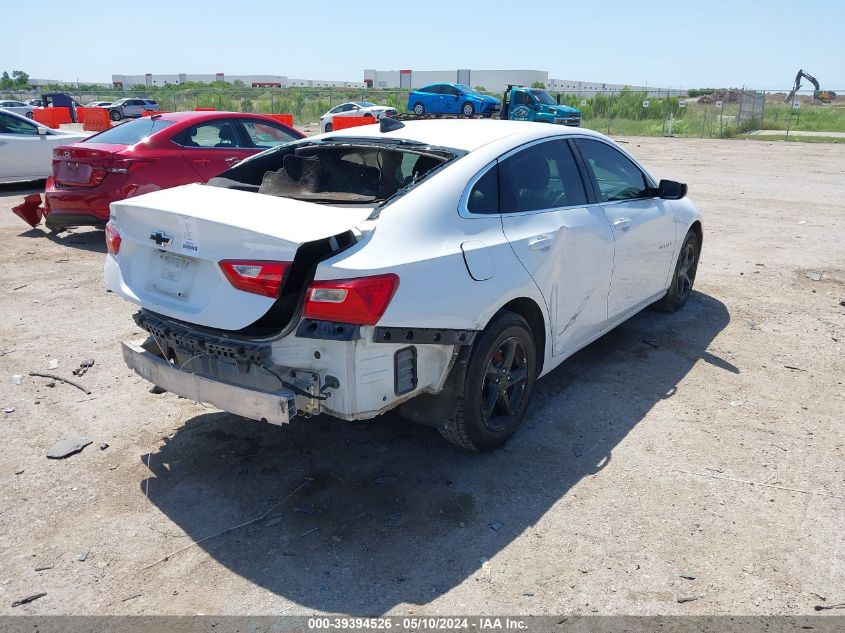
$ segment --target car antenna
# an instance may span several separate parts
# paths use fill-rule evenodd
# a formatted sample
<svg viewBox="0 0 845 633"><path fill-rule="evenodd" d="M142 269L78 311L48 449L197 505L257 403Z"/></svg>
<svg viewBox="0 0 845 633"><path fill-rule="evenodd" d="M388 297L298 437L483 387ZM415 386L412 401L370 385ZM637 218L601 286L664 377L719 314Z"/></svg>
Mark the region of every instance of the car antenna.
<svg viewBox="0 0 845 633"><path fill-rule="evenodd" d="M397 130L405 127L404 123L396 119L387 117L380 119L380 132L384 133Z"/></svg>

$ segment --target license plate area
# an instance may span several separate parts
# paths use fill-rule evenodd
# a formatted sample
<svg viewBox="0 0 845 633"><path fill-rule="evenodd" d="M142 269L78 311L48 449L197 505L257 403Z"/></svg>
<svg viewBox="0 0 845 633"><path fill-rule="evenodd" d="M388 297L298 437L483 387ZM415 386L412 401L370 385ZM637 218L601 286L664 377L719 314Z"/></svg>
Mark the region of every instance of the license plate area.
<svg viewBox="0 0 845 633"><path fill-rule="evenodd" d="M76 183L85 183L89 182L92 172L92 168L90 164L75 162L77 161L65 160L59 163L57 171L57 179L63 182Z"/></svg>
<svg viewBox="0 0 845 633"><path fill-rule="evenodd" d="M183 301L188 301L195 268L195 262L188 258L168 253L158 253L157 260L154 264L151 276L149 289L157 293Z"/></svg>

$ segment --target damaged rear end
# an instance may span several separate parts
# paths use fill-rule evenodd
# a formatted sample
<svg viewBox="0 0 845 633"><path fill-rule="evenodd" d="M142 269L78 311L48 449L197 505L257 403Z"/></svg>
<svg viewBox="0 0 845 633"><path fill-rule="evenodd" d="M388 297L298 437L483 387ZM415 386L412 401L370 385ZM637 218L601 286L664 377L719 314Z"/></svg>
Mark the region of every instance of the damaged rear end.
<svg viewBox="0 0 845 633"><path fill-rule="evenodd" d="M346 419L373 417L416 389L421 380L441 384L452 359L449 347L402 354L403 345L376 344L371 341L375 327L400 285L399 276L383 269L354 278L315 278L316 269L331 270L331 259L360 244L376 229L379 209L414 183L455 156L415 149L409 158L393 147L362 149L316 142L295 144L256 156L207 185L187 185L113 203L106 233L109 254L104 268L107 288L142 307L134 317L147 339L122 345L126 365L161 389L252 419L283 425L295 414L328 413ZM389 381L390 398L382 392Z"/></svg>

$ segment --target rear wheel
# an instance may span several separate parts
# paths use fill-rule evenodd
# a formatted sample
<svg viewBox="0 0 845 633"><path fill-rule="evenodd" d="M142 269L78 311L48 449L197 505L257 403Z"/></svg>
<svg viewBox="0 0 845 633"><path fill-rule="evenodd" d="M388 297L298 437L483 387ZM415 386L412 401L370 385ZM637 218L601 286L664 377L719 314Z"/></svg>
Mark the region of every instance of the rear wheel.
<svg viewBox="0 0 845 633"><path fill-rule="evenodd" d="M419 103L414 104L413 109L414 114L420 116L425 114L425 108L422 103L417 102Z"/></svg>
<svg viewBox="0 0 845 633"><path fill-rule="evenodd" d="M697 234L691 229L687 234L680 250L670 288L666 295L653 306L664 311L673 312L678 310L685 304L691 293L695 279L700 253L701 244Z"/></svg>
<svg viewBox="0 0 845 633"><path fill-rule="evenodd" d="M467 102L463 104L461 111L464 117L472 117L475 113L475 109L472 103Z"/></svg>
<svg viewBox="0 0 845 633"><path fill-rule="evenodd" d="M109 111L109 116L112 121L117 121L121 120L122 117L120 111L116 109L114 109Z"/></svg>
<svg viewBox="0 0 845 633"><path fill-rule="evenodd" d="M523 421L535 378L536 358L534 339L528 323L520 316L511 312L501 312L475 341L469 360L463 393L459 395L457 413L454 427L440 430L444 438L465 449L482 452L499 448L514 434Z"/></svg>

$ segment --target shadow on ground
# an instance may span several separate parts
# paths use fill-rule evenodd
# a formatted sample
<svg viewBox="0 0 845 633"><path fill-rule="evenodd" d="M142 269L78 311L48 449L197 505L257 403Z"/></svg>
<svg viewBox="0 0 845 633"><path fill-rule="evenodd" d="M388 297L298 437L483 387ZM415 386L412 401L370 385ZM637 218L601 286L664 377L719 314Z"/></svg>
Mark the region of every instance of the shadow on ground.
<svg viewBox="0 0 845 633"><path fill-rule="evenodd" d="M481 565L535 523L581 479L605 467L615 448L659 400L675 395L676 386L698 360L738 374L738 369L705 350L731 319L724 304L697 292L681 312L669 315L647 310L579 353L538 382L524 427L505 448L488 455L467 454L447 445L433 429L406 423L393 413L366 423L345 423L321 416L279 428L215 412L193 418L148 460L152 476L140 485L151 501L195 541L262 515L308 478L313 480L258 523L199 544L211 557L238 575L308 608L354 614L380 614L402 602L424 604L471 577Z"/></svg>
<svg viewBox="0 0 845 633"><path fill-rule="evenodd" d="M0 184L0 198L19 196L24 196L36 193L44 195L46 180L42 179L40 180L15 183L8 183Z"/></svg>
<svg viewBox="0 0 845 633"><path fill-rule="evenodd" d="M45 239L60 245L91 252L106 253L107 249L103 230L90 227L83 227L71 229L60 233L54 233L47 230L42 224L37 227L20 233L17 237Z"/></svg>

